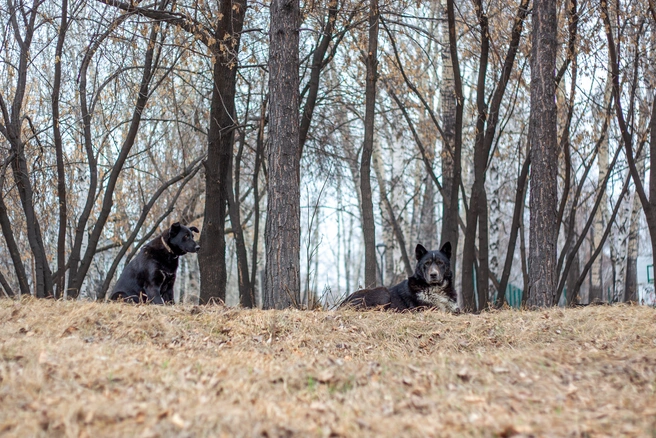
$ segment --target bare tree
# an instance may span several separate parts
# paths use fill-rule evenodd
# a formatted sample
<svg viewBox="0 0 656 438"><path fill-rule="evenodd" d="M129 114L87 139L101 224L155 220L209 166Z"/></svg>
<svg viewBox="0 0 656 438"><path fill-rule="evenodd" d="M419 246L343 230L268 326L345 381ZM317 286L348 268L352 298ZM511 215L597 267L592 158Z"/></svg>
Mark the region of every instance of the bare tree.
<svg viewBox="0 0 656 438"><path fill-rule="evenodd" d="M26 142L24 136L23 124L25 120L22 113L27 86L28 71L30 64L30 53L36 26L36 19L39 14L39 7L43 4L43 0L35 0L32 5L8 3L10 18L10 24L20 52L18 64L15 73L16 81L14 89L14 95L10 105L6 103L4 97L0 94L0 109L2 113L4 123L0 123L0 133L5 137L11 148L10 165L25 217L28 239L34 260L35 290L35 297L48 297L53 296L53 284L40 224L34 205L34 196L33 185L30 179L30 170L26 154ZM19 25L19 16L23 21Z"/></svg>

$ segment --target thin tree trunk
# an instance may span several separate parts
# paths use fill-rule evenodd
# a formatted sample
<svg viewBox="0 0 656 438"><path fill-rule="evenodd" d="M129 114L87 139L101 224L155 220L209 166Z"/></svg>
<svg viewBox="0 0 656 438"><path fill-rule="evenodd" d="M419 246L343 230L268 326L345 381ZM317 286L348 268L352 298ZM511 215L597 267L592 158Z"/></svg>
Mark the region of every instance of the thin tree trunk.
<svg viewBox="0 0 656 438"><path fill-rule="evenodd" d="M578 294L579 290L587 275L592 265L603 249L603 245L607 238L611 230L621 203L628 190L628 187L631 179L631 175L627 175L626 179L623 185L623 188L619 195L618 199L610 217L609 221L601 238L600 245L596 247L589 260L584 267L574 287L573 293Z"/></svg>
<svg viewBox="0 0 656 438"><path fill-rule="evenodd" d="M302 155L303 149L308 137L308 134L314 110L317 100L320 82L321 71L325 64L325 57L331 41L338 11L338 6L339 0L330 0L328 7L328 13L319 44L313 53L310 78L308 86L308 94L303 111L299 129L300 140L299 145L299 154Z"/></svg>
<svg viewBox="0 0 656 438"><path fill-rule="evenodd" d="M557 188L558 162L555 93L555 78L557 35L557 4L551 0L535 0L533 10L533 34L531 54L530 121L531 158L530 213L529 278L528 305L547 308L552 305L557 276L556 267L556 252L558 232L557 213L558 209Z"/></svg>
<svg viewBox="0 0 656 438"><path fill-rule="evenodd" d="M638 298L637 279L637 260L639 253L639 234L640 216L642 211L642 207L638 196L634 195L633 197L628 236L626 263L625 284L623 301L637 302Z"/></svg>
<svg viewBox="0 0 656 438"><path fill-rule="evenodd" d="M422 198L418 224L413 220L413 226L417 224L417 242L430 249L435 249L439 246L436 213L436 188L423 168L422 163L417 162L416 172L424 189ZM437 35L441 42L446 40L445 46L441 47L438 42L430 37L427 42L426 53L429 59L436 59L443 51L448 49L448 35L444 30L442 1L434 1L428 5L430 22L427 30L430 35ZM437 142L437 133L435 128L431 126L431 114L425 109L421 112L418 125L423 127L422 134L426 148L427 158L432 168L435 162ZM434 101L439 90L435 90L429 84L439 82L441 78L434 74L429 74L421 84L421 89L428 89L429 101Z"/></svg>
<svg viewBox="0 0 656 438"><path fill-rule="evenodd" d="M299 0L273 0L271 4L270 17L269 78L270 101L268 167L268 197L266 227L266 274L263 307L280 309L299 305L300 299L300 193L299 98L299 37L300 15Z"/></svg>
<svg viewBox="0 0 656 438"><path fill-rule="evenodd" d="M25 268L22 260L20 251L12 230L2 192L3 184L0 184L0 227L2 230L6 245L6 247L11 257L14 267L14 269L19 286L20 294L26 296L30 294L29 285Z"/></svg>
<svg viewBox="0 0 656 438"><path fill-rule="evenodd" d="M225 234L226 209L231 188L229 184L232 170L231 166L234 140L234 131L237 125L235 111L235 96L237 76L237 61L234 54L239 53L240 40L246 9L246 0L226 0L221 2L221 10L214 30L215 38L221 42L212 47L215 60L213 71L213 85L208 136L208 156L205 165L206 181L205 185L206 197L203 226L200 241L201 248L198 255L201 278L200 302L206 304L215 298L225 303L227 274L225 250L226 249Z"/></svg>
<svg viewBox="0 0 656 438"><path fill-rule="evenodd" d="M481 202L478 219L479 225L479 240L478 271L479 275L477 277L478 307L479 311L485 310L488 306L489 296L490 271L489 266L489 237L488 212L487 208L488 202L486 191L482 189L481 194Z"/></svg>
<svg viewBox="0 0 656 438"><path fill-rule="evenodd" d="M511 272L517 238L523 220L522 216L526 193L526 183L528 176L530 165L530 154L525 159L517 181L517 185L511 230L502 275L498 292L497 307L502 307L505 300L505 294Z"/></svg>
<svg viewBox="0 0 656 438"><path fill-rule="evenodd" d="M0 285L3 289L6 296L10 298L15 296L15 294L13 290L2 273L0 271Z"/></svg>
<svg viewBox="0 0 656 438"><path fill-rule="evenodd" d="M493 156L490 166L489 175L490 173L490 185L492 189L492 195L489 204L489 246L490 258L489 267L491 276L500 278L501 268L500 269L501 247L501 231L503 223L501 208L501 176L499 170L499 163ZM497 297L501 291L497 289Z"/></svg>
<svg viewBox="0 0 656 438"><path fill-rule="evenodd" d="M55 67L53 83L52 101L53 133L54 143L56 152L57 172L57 193L59 205L59 224L57 244L57 273L55 297L60 298L64 297L65 279L65 253L67 218L66 187L66 175L64 165L63 149L60 126L60 119L59 102L61 82L61 59L63 51L63 46L68 23L68 0L62 0L62 4L61 9L62 13L55 53Z"/></svg>
<svg viewBox="0 0 656 438"><path fill-rule="evenodd" d="M562 274L554 293L552 301L555 303L559 302L570 268L573 262L574 255L578 253L578 251L594 222L594 213L599 207L611 175L607 174L598 190L594 205L583 228L579 237L571 251L569 251L569 239L572 237L569 235L556 268L560 268L562 260L566 252L568 254ZM591 161L584 172L576 194L572 203L575 206L578 201L583 185L586 180L587 173L592 163ZM574 225L576 212L574 208L570 214L569 228L572 229ZM621 149L618 148L615 153L610 168L614 168L620 153Z"/></svg>
<svg viewBox="0 0 656 438"><path fill-rule="evenodd" d="M414 270L411 264L407 251L405 239L401 225L397 219L391 202L389 198L382 166L382 161L380 155L375 149L373 153L374 169L379 183L381 202L381 209L385 210L383 216L387 215L389 224L395 238L400 248L405 271L407 276L411 276ZM391 248L386 249L391 251Z"/></svg>
<svg viewBox="0 0 656 438"><path fill-rule="evenodd" d="M253 293L255 296L255 286L257 282L258 250L260 223L259 175L264 152L264 130L266 123L266 119L268 98L268 94L263 100L260 111L260 121L256 145L256 152L254 168L253 181L254 207L253 206L254 215L251 269L251 282ZM256 304L256 299L253 295L253 303Z"/></svg>
<svg viewBox="0 0 656 438"><path fill-rule="evenodd" d="M376 92L379 15L377 0L371 0L369 15L369 44L366 59L366 75L364 137L360 168L360 181L362 225L365 251L365 268L364 277L365 287L373 287L377 284L376 271L375 228L371 184L371 158L373 150L374 136Z"/></svg>
<svg viewBox="0 0 656 438"><path fill-rule="evenodd" d="M592 265L590 270L591 280L591 285L589 293L589 302L591 303L603 301L603 275L602 273L603 251L601 257ZM602 200L599 209L596 210L592 237L594 248L598 247L601 243L601 238L604 232L606 216L607 197L604 190ZM599 187L609 171L609 136L604 136L604 140L601 143L598 155L598 179L597 186ZM610 74L608 74L607 81L604 92L604 102L610 101L612 90L612 82ZM598 119L602 118L604 114L598 114Z"/></svg>
<svg viewBox="0 0 656 438"><path fill-rule="evenodd" d="M482 297L487 297L487 272L483 273L480 259L478 265L481 271L475 272L476 259L475 252L476 238L480 212L483 203L485 174L487 167L487 156L484 149L485 131L485 126L487 115L487 105L485 97L486 78L489 50L489 30L487 17L482 9L481 0L475 0L475 6L480 25L481 41L480 56L476 92L476 99L478 114L476 124L476 137L474 149L474 180L467 215L465 237L463 248L462 281L462 287L465 306L465 311L477 311L473 298L474 285L477 284L478 300L478 310L482 310L485 299Z"/></svg>
<svg viewBox="0 0 656 438"><path fill-rule="evenodd" d="M446 0L446 10L448 29L449 55L448 59L452 65L445 64L445 90L441 93L444 98L442 117L445 135L444 147L448 148L446 153L442 152L443 178L446 196L443 200L443 220L441 236L441 243L450 242L452 247L452 269L456 269L457 254L459 235L458 225L459 215L459 195L462 167L461 162L463 107L463 91L457 47L455 12L454 0ZM473 291L463 291L463 307L470 309L474 308ZM450 99L450 103L444 102Z"/></svg>
<svg viewBox="0 0 656 438"><path fill-rule="evenodd" d="M240 304L246 308L253 308L255 304L254 298L253 285L250 280L250 273L248 267L248 257L241 219L240 185L241 163L245 144L245 140L243 132L240 135L239 148L233 164L230 165L230 169L234 167L234 180L232 177L232 172L228 172L228 202L229 214L235 240L235 245L237 256L238 278L238 283ZM244 120L248 120L248 109L249 103L247 103ZM250 102L250 91L248 100ZM258 202L257 197L254 202Z"/></svg>

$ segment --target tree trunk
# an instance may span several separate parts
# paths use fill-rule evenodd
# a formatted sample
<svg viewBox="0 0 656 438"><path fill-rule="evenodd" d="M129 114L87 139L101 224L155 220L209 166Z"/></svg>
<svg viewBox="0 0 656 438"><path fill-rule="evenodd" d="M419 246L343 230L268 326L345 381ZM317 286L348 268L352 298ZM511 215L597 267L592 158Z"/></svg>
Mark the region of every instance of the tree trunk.
<svg viewBox="0 0 656 438"><path fill-rule="evenodd" d="M205 193L206 198L203 225L198 256L201 277L200 302L205 304L215 299L225 302L227 274L225 251L225 231L226 209L230 187L231 163L233 152L235 121L235 94L237 75L237 60L233 54L239 53L240 38L246 11L246 0L226 0L221 2L221 11L215 29L215 38L221 42L212 47L215 58L213 73L214 85L212 95L208 136L208 156L205 165L206 174Z"/></svg>
<svg viewBox="0 0 656 438"><path fill-rule="evenodd" d="M266 123L268 96L265 96L260 109L260 117L256 147L256 152L253 175L254 213L252 250L251 255L252 259L251 264L251 285L254 295L256 295L257 273L258 261L258 250L260 226L260 204L259 175L264 152L264 131ZM257 305L255 296L252 304Z"/></svg>
<svg viewBox="0 0 656 438"><path fill-rule="evenodd" d="M440 244L451 242L453 256L451 262L454 273L457 265L457 252L459 236L458 222L459 216L459 196L461 173L461 163L463 100L462 82L458 57L456 32L455 9L453 0L446 0L446 15L448 26L448 45L442 46L449 49L442 54L444 73L443 86L440 91L442 100L442 115L444 136L443 149L441 154L444 191L447 196L443 197L443 218ZM473 308L473 295L465 299L465 291L463 291L464 308ZM472 290L467 293L473 294Z"/></svg>
<svg viewBox="0 0 656 438"><path fill-rule="evenodd" d="M65 35L68 25L67 20L68 0L62 0L62 4L61 9L62 13L55 53L55 65L52 98L53 135L56 154L57 172L57 192L59 207L59 225L57 243L57 268L55 298L62 298L64 295L65 281L65 251L67 219L66 186L66 175L64 165L63 149L60 126L60 121L59 102L61 82L61 60Z"/></svg>
<svg viewBox="0 0 656 438"><path fill-rule="evenodd" d="M406 275L411 276L414 270L410 262L406 247L405 237L400 223L395 214L395 210L389 198L388 189L386 182L381 158L376 147L373 153L374 168L379 184L379 188L381 208L381 214L383 218L387 217L387 221L383 219L383 223L387 222L389 227L384 227L387 232L391 231L399 246ZM394 245L387 245L386 251L392 252ZM392 279L388 272L388 282ZM384 269L381 265L380 270Z"/></svg>
<svg viewBox="0 0 656 438"><path fill-rule="evenodd" d="M418 162L416 171L424 190L422 198L418 225L415 221L411 222L417 226L417 242L430 249L439 248L436 212L436 196L437 192L435 184L431 181L431 177L426 174L424 163ZM444 15L442 1L434 1L428 5L430 22L427 30L430 35L437 35L440 40L429 39L425 50L430 59L435 59L448 49L448 34L444 30L444 23L442 19ZM426 158L432 169L435 162L438 131L432 123L431 113L425 109L420 114L419 123L426 148ZM420 88L429 90L428 95L428 101L433 102L440 90L434 90L431 84L440 82L440 77L435 74L430 74L420 84ZM445 78L445 71L441 77ZM444 46L439 45L444 41Z"/></svg>
<svg viewBox="0 0 656 438"><path fill-rule="evenodd" d="M642 208L638 195L634 195L632 205L632 210L630 216L630 220L628 238L626 264L624 301L628 301L637 302L638 298L637 281L637 259L639 252L639 232L640 216Z"/></svg>
<svg viewBox="0 0 656 438"><path fill-rule="evenodd" d="M299 0L273 0L271 4L270 21L269 88L270 92L268 168L268 199L265 237L266 241L266 273L263 305L265 309L280 309L299 305L300 299L300 187L299 106L299 37L300 15Z"/></svg>
<svg viewBox="0 0 656 438"><path fill-rule="evenodd" d="M362 224L365 252L365 264L364 281L365 287L375 287L377 283L376 272L375 228L371 184L371 157L373 152L376 92L378 35L379 21L378 0L371 0L369 15L369 43L366 61L366 75L364 137L361 160L360 175L360 184L362 216Z"/></svg>
<svg viewBox="0 0 656 438"><path fill-rule="evenodd" d="M490 274L497 278L501 277L500 259L501 255L501 230L502 226L501 203L501 176L499 172L499 161L493 156L489 171L490 175L490 185L492 190L492 194L489 205L489 246L490 260L489 264ZM500 286L497 292L497 296L501 293Z"/></svg>
<svg viewBox="0 0 656 438"><path fill-rule="evenodd" d="M0 271L0 285L4 291L5 295L10 298L15 296L15 293L2 273Z"/></svg>
<svg viewBox="0 0 656 438"><path fill-rule="evenodd" d="M528 304L532 306L545 307L553 305L553 298L556 287L556 251L558 232L557 213L558 209L557 194L558 158L555 94L555 77L557 38L557 4L551 0L536 0L533 9L533 43L531 51L530 122L531 160L532 166L530 192L529 295Z"/></svg>
<svg viewBox="0 0 656 438"><path fill-rule="evenodd" d="M245 136L243 130L240 134L239 147L234 162L229 165L229 169L234 169L234 179L233 172L228 172L228 204L229 214L235 241L235 247L237 255L238 281L239 296L240 304L246 308L253 308L255 305L255 301L253 285L250 278L250 273L248 265L248 256L241 217L240 185L241 179L241 164L245 146ZM247 100L244 120L248 120L250 100L250 87ZM257 194L255 194L255 203L258 202Z"/></svg>
<svg viewBox="0 0 656 438"><path fill-rule="evenodd" d="M514 209L507 251L498 292L497 307L502 307L505 299L505 294L513 263L517 237L520 231L520 227L523 228L523 215L526 192L527 190L526 183L530 166L530 155L527 155L522 166L517 182ZM524 252L522 250L522 261Z"/></svg>
<svg viewBox="0 0 656 438"><path fill-rule="evenodd" d="M589 293L589 302L591 303L604 301L603 286L603 275L602 266L603 265L603 251L601 255L598 259L592 266L590 271L591 279L591 285ZM595 217L592 237L595 249L600 245L602 236L605 228L605 221L607 217L606 209L608 204L605 190L600 206L595 213ZM600 146L598 156L598 179L597 186L600 187L609 170L609 136L605 136ZM603 102L609 102L611 98L612 88L612 81L609 73L604 92L604 98ZM597 120L603 120L605 113L605 109L598 112Z"/></svg>
<svg viewBox="0 0 656 438"><path fill-rule="evenodd" d="M2 191L4 184L4 173L6 169L2 169L3 174L0 177L0 226L6 243L6 247L11 257L19 286L20 294L26 296L30 294L29 285L25 268L21 257L21 253L13 233Z"/></svg>

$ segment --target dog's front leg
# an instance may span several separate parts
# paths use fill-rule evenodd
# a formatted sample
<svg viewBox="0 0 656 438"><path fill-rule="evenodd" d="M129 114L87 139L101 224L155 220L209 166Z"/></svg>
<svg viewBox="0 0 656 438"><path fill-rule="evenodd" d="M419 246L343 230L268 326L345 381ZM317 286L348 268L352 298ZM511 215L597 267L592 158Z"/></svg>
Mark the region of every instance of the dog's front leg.
<svg viewBox="0 0 656 438"><path fill-rule="evenodd" d="M166 304L174 304L174 290L175 276L174 273L162 287L161 295L163 299Z"/></svg>
<svg viewBox="0 0 656 438"><path fill-rule="evenodd" d="M147 299L149 303L156 304L164 304L164 301L161 295L161 290L163 285L166 278L161 271L157 270L151 277L148 285L145 289L147 295Z"/></svg>
<svg viewBox="0 0 656 438"><path fill-rule="evenodd" d="M162 286L157 285L159 286L151 286L147 288L146 289L147 298L149 303L156 304L164 304L164 301L160 293L160 287Z"/></svg>

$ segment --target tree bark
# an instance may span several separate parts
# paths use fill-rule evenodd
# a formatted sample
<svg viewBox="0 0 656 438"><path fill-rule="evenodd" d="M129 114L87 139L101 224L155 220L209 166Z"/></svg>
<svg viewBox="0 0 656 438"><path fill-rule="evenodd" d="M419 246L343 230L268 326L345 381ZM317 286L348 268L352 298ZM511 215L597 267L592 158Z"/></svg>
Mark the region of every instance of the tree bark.
<svg viewBox="0 0 656 438"><path fill-rule="evenodd" d="M369 37L368 50L366 58L366 75L364 137L360 167L361 216L365 251L364 283L366 288L376 286L377 282L376 270L375 229L371 184L371 159L373 150L374 134L377 70L377 61L379 19L378 0L371 0L369 14Z"/></svg>
<svg viewBox="0 0 656 438"><path fill-rule="evenodd" d="M271 4L270 17L269 78L270 102L269 116L268 185L267 195L268 199L265 237L267 256L263 307L280 309L300 305L300 193L299 100L299 37L300 15L299 0L273 0Z"/></svg>
<svg viewBox="0 0 656 438"><path fill-rule="evenodd" d="M443 181L447 196L443 197L443 218L441 236L441 243L450 242L452 247L452 269L456 269L457 254L459 235L458 225L459 215L459 195L462 167L461 163L463 106L463 91L457 47L455 8L453 0L447 0L446 9L448 28L448 37L449 57L443 56L445 62L445 87L442 93L443 101L442 115L445 137L443 147L447 149L446 153L442 150ZM474 309L473 291L463 291L463 308Z"/></svg>
<svg viewBox="0 0 656 438"><path fill-rule="evenodd" d="M63 46L68 23L68 0L62 0L61 12L62 13L55 53L55 66L53 83L52 102L53 130L53 135L56 154L57 170L57 193L59 205L59 225L57 243L57 272L55 297L60 298L64 297L65 279L65 251L67 219L66 184L66 176L64 164L63 150L60 123L59 101L61 84L61 59L63 51Z"/></svg>
<svg viewBox="0 0 656 438"><path fill-rule="evenodd" d="M558 232L557 213L558 209L557 196L558 157L555 94L555 78L557 35L557 24L556 3L551 0L535 0L533 10L533 43L531 51L530 121L531 161L532 165L530 193L529 293L528 302L529 306L546 307L553 305L553 298L556 285L556 251Z"/></svg>
<svg viewBox="0 0 656 438"><path fill-rule="evenodd" d="M203 225L198 256L201 277L200 302L206 304L215 298L225 303L227 274L225 251L226 247L225 234L226 209L229 195L234 138L234 132L236 128L235 97L237 74L237 58L246 10L246 0L226 0L221 2L220 14L214 29L214 36L219 42L210 47L215 58L213 73L213 85L208 136L208 156L205 165L206 180L205 185L206 198Z"/></svg>

